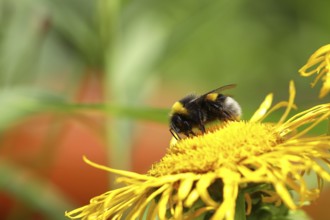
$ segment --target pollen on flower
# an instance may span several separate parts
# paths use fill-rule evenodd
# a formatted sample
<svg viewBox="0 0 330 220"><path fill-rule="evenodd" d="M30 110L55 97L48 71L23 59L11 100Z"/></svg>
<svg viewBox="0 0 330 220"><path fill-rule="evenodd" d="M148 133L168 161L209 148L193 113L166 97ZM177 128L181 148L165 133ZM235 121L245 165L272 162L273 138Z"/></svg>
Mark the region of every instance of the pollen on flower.
<svg viewBox="0 0 330 220"><path fill-rule="evenodd" d="M216 170L221 167L235 168L235 164L239 163L246 158L257 156L271 151L283 140L274 130L274 124L266 123L259 123L240 121L231 121L233 122L228 122L220 129L216 129L203 135L198 136L181 140L170 146L167 153L159 163L155 164L149 172L150 175L155 176L160 176L172 174L188 172L205 173Z"/></svg>

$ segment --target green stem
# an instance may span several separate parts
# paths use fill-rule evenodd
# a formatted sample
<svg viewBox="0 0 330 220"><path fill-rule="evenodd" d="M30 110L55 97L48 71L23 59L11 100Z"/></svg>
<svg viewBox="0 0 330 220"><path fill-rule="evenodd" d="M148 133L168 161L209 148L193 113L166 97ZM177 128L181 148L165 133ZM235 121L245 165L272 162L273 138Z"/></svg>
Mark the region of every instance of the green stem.
<svg viewBox="0 0 330 220"><path fill-rule="evenodd" d="M327 133L330 137L330 117L328 117L328 133Z"/></svg>
<svg viewBox="0 0 330 220"><path fill-rule="evenodd" d="M238 196L236 202L235 216L235 220L246 220L246 210L245 203L244 192L242 191L238 193Z"/></svg>
<svg viewBox="0 0 330 220"><path fill-rule="evenodd" d="M118 62L119 47L121 42L120 18L121 4L121 0L114 0L110 1L106 0L99 0L100 26L100 34L104 48L106 48L104 52L104 65L106 77L105 83L106 101L114 100L115 102L119 102L117 94L124 93L126 92L122 89L118 91L115 80L116 79L115 75L118 74L115 70L116 62ZM106 134L108 145L107 153L108 155L108 166L118 169L131 170L131 137L132 127L130 121L123 119L107 119L107 134ZM109 177L109 187L114 189L114 184L115 176L111 175Z"/></svg>

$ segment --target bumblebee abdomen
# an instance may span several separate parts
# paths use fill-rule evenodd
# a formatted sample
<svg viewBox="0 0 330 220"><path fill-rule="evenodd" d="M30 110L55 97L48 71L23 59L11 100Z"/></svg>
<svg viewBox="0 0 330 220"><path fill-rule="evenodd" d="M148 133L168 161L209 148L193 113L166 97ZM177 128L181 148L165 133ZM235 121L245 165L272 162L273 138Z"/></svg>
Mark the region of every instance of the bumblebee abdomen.
<svg viewBox="0 0 330 220"><path fill-rule="evenodd" d="M230 97L226 97L225 101L224 102L224 109L230 113L235 119L239 119L241 117L242 113L241 107L240 106L237 101Z"/></svg>

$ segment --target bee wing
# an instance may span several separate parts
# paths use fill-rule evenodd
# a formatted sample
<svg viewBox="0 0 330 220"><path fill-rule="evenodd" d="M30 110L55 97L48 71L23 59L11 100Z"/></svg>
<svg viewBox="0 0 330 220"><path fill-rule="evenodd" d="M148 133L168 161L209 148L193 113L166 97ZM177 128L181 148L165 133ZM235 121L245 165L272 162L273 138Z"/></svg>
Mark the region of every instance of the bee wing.
<svg viewBox="0 0 330 220"><path fill-rule="evenodd" d="M225 90L231 89L236 87L236 84L230 84L228 85L222 86L207 93L202 96L204 96L211 93L219 93Z"/></svg>
<svg viewBox="0 0 330 220"><path fill-rule="evenodd" d="M236 87L236 84L231 84L223 86L222 86L213 90L210 91L190 101L191 102L198 102L204 99L208 94L213 93L219 93L219 95L222 91L234 88Z"/></svg>

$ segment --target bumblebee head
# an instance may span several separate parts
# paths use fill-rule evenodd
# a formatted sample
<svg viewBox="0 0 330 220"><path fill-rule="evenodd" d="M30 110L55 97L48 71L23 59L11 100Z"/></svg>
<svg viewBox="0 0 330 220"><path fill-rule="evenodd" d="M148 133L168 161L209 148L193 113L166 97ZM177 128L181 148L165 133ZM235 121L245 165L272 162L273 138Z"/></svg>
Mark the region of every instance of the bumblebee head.
<svg viewBox="0 0 330 220"><path fill-rule="evenodd" d="M174 103L171 109L170 116L170 125L171 129L175 131L177 133L179 133L188 129L190 129L187 126L188 122L187 121L186 116L188 116L188 111L180 101L178 101Z"/></svg>
<svg viewBox="0 0 330 220"><path fill-rule="evenodd" d="M181 139L179 135L180 133L184 133L187 136L192 133L192 128L193 126L191 122L186 116L181 114L176 113L172 115L170 119L170 131L175 138L177 139Z"/></svg>

